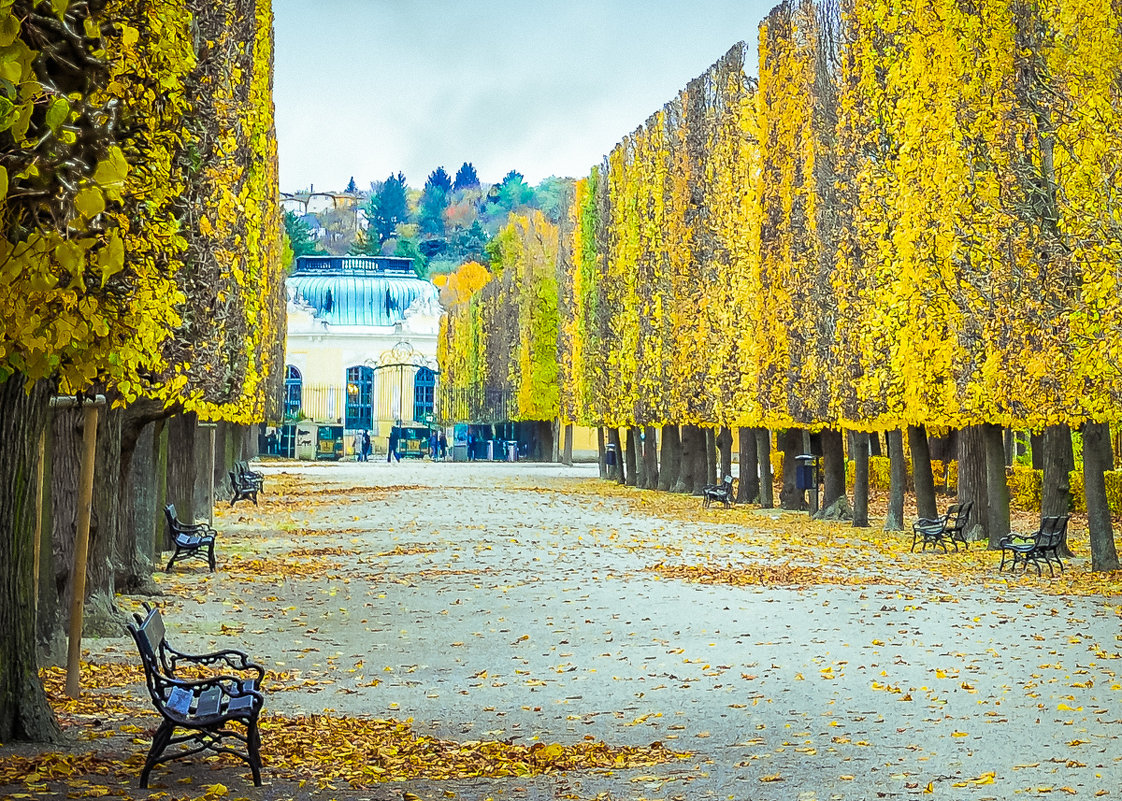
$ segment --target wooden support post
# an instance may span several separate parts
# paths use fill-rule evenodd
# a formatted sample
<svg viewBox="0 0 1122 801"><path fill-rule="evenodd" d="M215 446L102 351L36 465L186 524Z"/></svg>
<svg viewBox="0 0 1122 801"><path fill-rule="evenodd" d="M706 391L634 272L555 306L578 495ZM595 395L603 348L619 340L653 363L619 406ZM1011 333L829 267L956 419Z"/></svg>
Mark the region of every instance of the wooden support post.
<svg viewBox="0 0 1122 801"><path fill-rule="evenodd" d="M70 698L77 699L80 695L79 670L81 650L81 640L88 554L98 419L98 405L104 405L105 401L102 395L96 400L87 400L83 407L83 447L79 478L78 514L73 571L73 596L71 602L67 664L66 692Z"/></svg>
<svg viewBox="0 0 1122 801"><path fill-rule="evenodd" d="M38 445L38 457L36 487L34 541L34 563L33 568L35 631L38 632L38 609L40 593L40 572L41 544L43 524L45 494L45 464L47 429L50 423L41 432Z"/></svg>

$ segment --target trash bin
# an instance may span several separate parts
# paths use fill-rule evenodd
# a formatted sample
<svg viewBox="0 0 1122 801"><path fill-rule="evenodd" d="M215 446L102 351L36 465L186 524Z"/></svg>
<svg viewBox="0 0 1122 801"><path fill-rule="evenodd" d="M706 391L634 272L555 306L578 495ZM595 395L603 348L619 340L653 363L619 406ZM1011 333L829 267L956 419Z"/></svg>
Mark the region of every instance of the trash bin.
<svg viewBox="0 0 1122 801"><path fill-rule="evenodd" d="M518 458L517 449L517 441L508 441L506 444L506 460L509 462L516 462Z"/></svg>
<svg viewBox="0 0 1122 801"><path fill-rule="evenodd" d="M617 463L616 445L612 444L608 444L606 447L605 460L605 465L609 467L614 467Z"/></svg>
<svg viewBox="0 0 1122 801"><path fill-rule="evenodd" d="M495 457L494 452L494 441L489 439L486 443L486 449L485 458L489 461L493 461Z"/></svg>
<svg viewBox="0 0 1122 801"><path fill-rule="evenodd" d="M800 455L795 457L797 463L796 467L795 482L796 489L800 491L813 490L817 488L816 463L816 458L812 455Z"/></svg>

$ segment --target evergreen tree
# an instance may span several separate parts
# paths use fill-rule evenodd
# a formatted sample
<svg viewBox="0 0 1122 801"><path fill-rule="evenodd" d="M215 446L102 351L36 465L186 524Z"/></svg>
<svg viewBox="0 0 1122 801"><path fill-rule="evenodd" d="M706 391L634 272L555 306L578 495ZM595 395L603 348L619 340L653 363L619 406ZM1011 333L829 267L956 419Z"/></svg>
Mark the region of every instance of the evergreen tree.
<svg viewBox="0 0 1122 801"><path fill-rule="evenodd" d="M480 182L475 169L470 162L464 162L457 172L453 185L453 189L457 191L467 189L476 188L480 186Z"/></svg>
<svg viewBox="0 0 1122 801"><path fill-rule="evenodd" d="M429 175L424 188L426 191L433 188L442 190L446 194L450 193L453 188L452 178L448 174L444 168L440 166Z"/></svg>
<svg viewBox="0 0 1122 801"><path fill-rule="evenodd" d="M348 185L344 191L352 194L357 193L358 189L354 177L352 176L349 181Z"/></svg>
<svg viewBox="0 0 1122 801"><path fill-rule="evenodd" d="M398 225L409 221L409 213L406 190L406 178L400 170L396 175L390 175L386 180L375 185L375 190L366 205L364 211L368 224L366 238L370 240L367 247L374 247L375 240L379 251L382 245L393 236Z"/></svg>
<svg viewBox="0 0 1122 801"><path fill-rule="evenodd" d="M285 211L283 220L286 233L289 239L294 259L307 255L325 255L317 242L313 239L310 226L303 218L291 211Z"/></svg>

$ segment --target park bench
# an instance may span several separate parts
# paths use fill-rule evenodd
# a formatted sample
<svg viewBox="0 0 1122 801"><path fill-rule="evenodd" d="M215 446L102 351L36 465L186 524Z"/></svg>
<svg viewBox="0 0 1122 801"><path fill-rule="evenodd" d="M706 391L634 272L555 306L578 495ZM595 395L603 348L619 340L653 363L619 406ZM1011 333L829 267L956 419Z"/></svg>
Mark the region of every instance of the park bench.
<svg viewBox="0 0 1122 801"><path fill-rule="evenodd" d="M139 787L147 789L150 772L156 765L205 751L230 754L246 762L250 766L255 786L261 786L260 739L257 721L265 699L260 690L265 671L240 651L228 649L201 655L186 654L175 649L167 641L160 609L146 605L146 615L134 614L136 622L126 626L136 643L144 669L146 682L153 704L163 720L156 732L140 778ZM237 671L243 675L215 674L212 664L222 670ZM240 742L245 749L236 749L224 744L231 740ZM230 724L240 724L245 733L232 728ZM185 745L165 754L167 747ZM185 733L176 735L177 728Z"/></svg>
<svg viewBox="0 0 1122 801"><path fill-rule="evenodd" d="M708 508L712 503L717 502L723 503L726 508L730 508L733 497L732 480L732 476L726 476L723 482L718 484L705 485L702 490L703 504L703 508Z"/></svg>
<svg viewBox="0 0 1122 801"><path fill-rule="evenodd" d="M194 558L203 559L208 562L211 572L215 572L216 566L214 548L217 531L205 523L184 523L178 519L174 504L170 504L165 507L165 516L167 521L169 536L175 550L165 569L169 573L176 562Z"/></svg>
<svg viewBox="0 0 1122 801"><path fill-rule="evenodd" d="M261 490L261 483L253 480L249 475L239 473L236 469L229 472L231 483L232 494L229 505L234 506L237 501L242 500L250 500L257 506L257 495Z"/></svg>
<svg viewBox="0 0 1122 801"><path fill-rule="evenodd" d="M929 547L942 547L946 554L948 543L952 545L957 553L960 544L964 547L969 547L965 535L966 527L974 501L967 501L962 503L951 504L945 514L933 519L921 518L913 524L913 541L911 549L913 551L917 544L921 544L921 551Z"/></svg>
<svg viewBox="0 0 1122 801"><path fill-rule="evenodd" d="M244 461L239 461L234 463L234 471L248 483L256 484L258 491L263 491L264 474L258 471L254 471L249 468L248 462Z"/></svg>
<svg viewBox="0 0 1122 801"><path fill-rule="evenodd" d="M1025 571L1030 563L1036 567L1038 575L1042 575L1041 562L1049 566L1050 576L1054 576L1053 560L1063 573L1064 566L1059 553L1066 547L1066 533L1069 515L1043 517L1039 529L1028 536L1011 533L1001 539L999 545L1002 551L1002 560L998 570L1004 570L1007 556L1011 556L1011 572L1020 561Z"/></svg>

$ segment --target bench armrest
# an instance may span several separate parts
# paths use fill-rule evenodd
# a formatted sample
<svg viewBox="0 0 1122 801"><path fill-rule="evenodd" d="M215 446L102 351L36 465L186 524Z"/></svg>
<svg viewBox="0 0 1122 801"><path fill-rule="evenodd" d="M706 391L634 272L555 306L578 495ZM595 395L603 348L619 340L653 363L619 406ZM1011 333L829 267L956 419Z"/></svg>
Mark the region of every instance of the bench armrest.
<svg viewBox="0 0 1122 801"><path fill-rule="evenodd" d="M250 661L248 655L241 651L233 649L225 649L205 654L189 654L178 651L169 646L165 645L171 670L175 671L179 661L201 665L211 665L223 662L231 669L253 672L257 674L256 681L259 686L265 675L265 669L260 665Z"/></svg>

